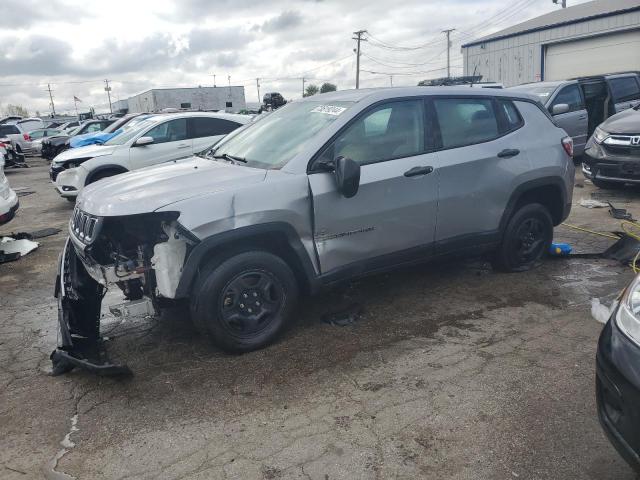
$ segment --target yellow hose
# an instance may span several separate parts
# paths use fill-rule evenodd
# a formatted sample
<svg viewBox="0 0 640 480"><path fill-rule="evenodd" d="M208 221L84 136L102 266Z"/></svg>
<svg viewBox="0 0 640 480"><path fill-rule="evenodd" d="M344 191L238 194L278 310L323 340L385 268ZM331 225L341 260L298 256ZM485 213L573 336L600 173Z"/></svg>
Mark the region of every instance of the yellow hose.
<svg viewBox="0 0 640 480"><path fill-rule="evenodd" d="M618 240L620 237L613 234L604 233L591 230L565 223L562 223L562 225L572 229L601 236Z"/></svg>

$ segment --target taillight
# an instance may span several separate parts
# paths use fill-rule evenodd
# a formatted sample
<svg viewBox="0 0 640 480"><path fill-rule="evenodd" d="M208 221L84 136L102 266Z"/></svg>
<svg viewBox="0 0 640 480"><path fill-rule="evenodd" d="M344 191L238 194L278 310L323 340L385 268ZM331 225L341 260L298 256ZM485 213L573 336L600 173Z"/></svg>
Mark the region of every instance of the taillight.
<svg viewBox="0 0 640 480"><path fill-rule="evenodd" d="M27 141L31 141L31 139L29 135L30 134L24 133L23 136L24 140Z"/></svg>
<svg viewBox="0 0 640 480"><path fill-rule="evenodd" d="M571 137L564 137L561 142L563 147L565 151L569 157L573 157L574 154L573 141Z"/></svg>

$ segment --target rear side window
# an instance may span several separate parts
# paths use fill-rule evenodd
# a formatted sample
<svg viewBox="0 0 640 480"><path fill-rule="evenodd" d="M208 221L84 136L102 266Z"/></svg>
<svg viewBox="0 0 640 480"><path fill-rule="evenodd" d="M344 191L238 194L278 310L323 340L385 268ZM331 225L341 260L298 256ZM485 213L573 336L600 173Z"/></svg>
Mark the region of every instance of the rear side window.
<svg viewBox="0 0 640 480"><path fill-rule="evenodd" d="M624 77L620 78L614 78L609 80L609 83L615 102L627 101L640 99L640 87L636 78L634 77Z"/></svg>
<svg viewBox="0 0 640 480"><path fill-rule="evenodd" d="M503 130L507 132L515 130L519 128L524 123L522 118L520 114L515 105L511 101L507 100L498 100L499 108L503 116L504 122L504 126Z"/></svg>
<svg viewBox="0 0 640 480"><path fill-rule="evenodd" d="M20 134L20 130L14 125L0 125L0 135L19 134Z"/></svg>
<svg viewBox="0 0 640 480"><path fill-rule="evenodd" d="M189 119L190 123L190 138L198 138L223 135L226 135L240 126L238 123L218 118L205 118L207 117L199 118L198 117Z"/></svg>
<svg viewBox="0 0 640 480"><path fill-rule="evenodd" d="M558 94L553 101L549 108L549 111L552 112L553 106L560 104L565 104L569 105L569 112L581 110L585 108L579 88L577 84L573 84L563 88Z"/></svg>
<svg viewBox="0 0 640 480"><path fill-rule="evenodd" d="M470 98L437 98L433 101L439 125L442 148L454 148L488 141L499 136L499 129L492 99Z"/></svg>

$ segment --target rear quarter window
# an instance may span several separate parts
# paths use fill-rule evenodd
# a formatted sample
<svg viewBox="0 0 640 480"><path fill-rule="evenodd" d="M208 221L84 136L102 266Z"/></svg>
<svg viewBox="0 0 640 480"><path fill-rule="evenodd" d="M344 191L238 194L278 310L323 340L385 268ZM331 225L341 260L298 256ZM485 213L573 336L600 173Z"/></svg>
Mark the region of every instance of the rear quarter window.
<svg viewBox="0 0 640 480"><path fill-rule="evenodd" d="M609 83L615 102L627 101L640 99L640 86L637 79L634 77L623 77L619 78L613 78L609 80Z"/></svg>
<svg viewBox="0 0 640 480"><path fill-rule="evenodd" d="M525 123L519 111L513 102L509 100L499 100L498 102L500 113L501 111L503 122L503 132L509 132L518 129Z"/></svg>
<svg viewBox="0 0 640 480"><path fill-rule="evenodd" d="M20 130L14 125L0 125L0 136L3 135L16 134L20 134Z"/></svg>

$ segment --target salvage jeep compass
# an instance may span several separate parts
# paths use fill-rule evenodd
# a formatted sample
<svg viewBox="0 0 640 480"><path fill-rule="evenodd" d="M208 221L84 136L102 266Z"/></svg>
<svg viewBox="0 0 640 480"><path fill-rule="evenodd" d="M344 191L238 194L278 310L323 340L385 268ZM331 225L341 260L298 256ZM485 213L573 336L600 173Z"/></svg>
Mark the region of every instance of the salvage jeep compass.
<svg viewBox="0 0 640 480"><path fill-rule="evenodd" d="M59 347L52 355L55 371L62 372L79 365L101 371L118 370L94 353L98 343L101 300L107 286L118 286L127 301L160 307L181 300L188 301L194 323L222 349L234 352L251 351L271 343L294 316L296 301L302 292L313 293L326 285L400 265L460 252L492 252L497 267L506 271L528 270L549 247L554 228L569 214L573 184L572 141L534 98L509 92L450 88L415 87L334 92L293 102L230 135L201 156L128 173L90 185L80 195L69 225L70 235L61 257L56 292L59 304Z"/></svg>

